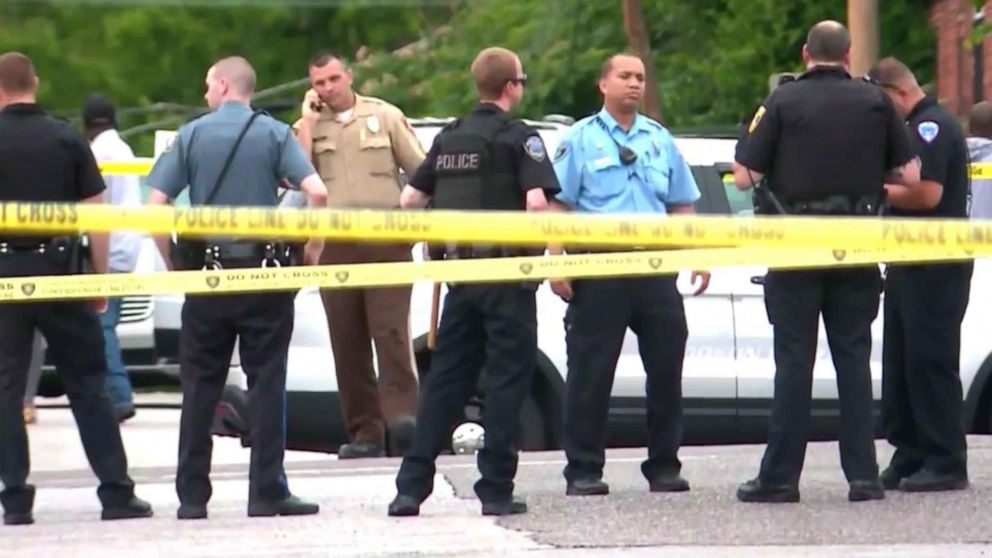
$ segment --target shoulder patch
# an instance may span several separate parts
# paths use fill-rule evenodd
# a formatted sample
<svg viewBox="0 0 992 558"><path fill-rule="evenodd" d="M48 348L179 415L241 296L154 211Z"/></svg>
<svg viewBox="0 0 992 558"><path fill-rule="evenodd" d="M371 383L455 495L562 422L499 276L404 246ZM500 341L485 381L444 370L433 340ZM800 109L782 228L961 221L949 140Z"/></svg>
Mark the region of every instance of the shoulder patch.
<svg viewBox="0 0 992 558"><path fill-rule="evenodd" d="M748 129L748 133L753 133L766 111L764 105L760 105L754 115L749 125Z"/></svg>
<svg viewBox="0 0 992 558"><path fill-rule="evenodd" d="M525 151L531 158L537 162L543 162L546 158L546 151L542 140L539 135L530 135L525 141L524 145Z"/></svg>
<svg viewBox="0 0 992 558"><path fill-rule="evenodd" d="M920 137L927 143L932 143L937 138L940 129L938 123L932 120L929 120L918 123L917 127L917 131Z"/></svg>

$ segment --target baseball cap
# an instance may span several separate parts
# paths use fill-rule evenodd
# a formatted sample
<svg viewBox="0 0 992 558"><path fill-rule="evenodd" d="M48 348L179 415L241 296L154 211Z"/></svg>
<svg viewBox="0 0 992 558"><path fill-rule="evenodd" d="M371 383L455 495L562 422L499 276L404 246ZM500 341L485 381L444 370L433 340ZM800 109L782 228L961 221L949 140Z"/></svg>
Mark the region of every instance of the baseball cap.
<svg viewBox="0 0 992 558"><path fill-rule="evenodd" d="M92 94L85 100L82 111L82 119L85 126L110 125L108 126L117 127L116 116L116 109L109 99L103 95L99 94Z"/></svg>

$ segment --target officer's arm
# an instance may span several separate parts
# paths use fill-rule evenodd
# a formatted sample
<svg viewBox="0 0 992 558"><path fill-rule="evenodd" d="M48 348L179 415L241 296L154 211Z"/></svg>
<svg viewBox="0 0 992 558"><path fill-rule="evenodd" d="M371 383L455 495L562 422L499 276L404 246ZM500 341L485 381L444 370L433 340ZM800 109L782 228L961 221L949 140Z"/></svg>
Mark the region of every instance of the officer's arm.
<svg viewBox="0 0 992 558"><path fill-rule="evenodd" d="M920 122L915 129L910 129L909 134L919 153L919 181L906 180L904 184L886 184L886 191L889 202L896 208L911 210L926 210L935 208L941 200L949 172L949 162L955 146L950 140L950 131L941 131L937 122Z"/></svg>
<svg viewBox="0 0 992 558"><path fill-rule="evenodd" d="M151 189L145 204L152 206L159 205L168 205L185 189L189 182L184 150L187 140L186 135L189 129L180 129L176 139L170 146L168 150L159 157L148 176L148 183ZM153 235L154 240L167 269L173 269L170 254L171 235Z"/></svg>
<svg viewBox="0 0 992 558"><path fill-rule="evenodd" d="M400 197L400 206L405 209L419 209L426 206L433 194L436 184L436 165L439 146L435 137L435 141L425 158L412 174L409 184L402 189Z"/></svg>
<svg viewBox="0 0 992 558"><path fill-rule="evenodd" d="M544 211L549 208L548 197L558 194L561 190L555 171L542 139L537 130L529 127L523 130L522 137L517 148L517 167L518 185L525 193L525 207L527 211Z"/></svg>
<svg viewBox="0 0 992 558"><path fill-rule="evenodd" d="M748 127L746 136L742 137L744 144L738 151L735 162L732 166L735 186L741 190L750 189L763 179L774 158L779 134L779 127L778 118L773 98L768 98L766 102L757 109Z"/></svg>
<svg viewBox="0 0 992 558"><path fill-rule="evenodd" d="M75 155L76 181L77 190L75 193L81 203L90 204L104 204L106 186L92 151L83 138L75 132L71 132ZM98 273L107 273L109 261L109 234L104 232L90 232L88 236L90 245L90 259L94 270Z"/></svg>
<svg viewBox="0 0 992 558"><path fill-rule="evenodd" d="M408 121L399 108L394 111L386 112L385 117L394 157L399 166L407 176L411 176L421 164L426 156L425 152Z"/></svg>

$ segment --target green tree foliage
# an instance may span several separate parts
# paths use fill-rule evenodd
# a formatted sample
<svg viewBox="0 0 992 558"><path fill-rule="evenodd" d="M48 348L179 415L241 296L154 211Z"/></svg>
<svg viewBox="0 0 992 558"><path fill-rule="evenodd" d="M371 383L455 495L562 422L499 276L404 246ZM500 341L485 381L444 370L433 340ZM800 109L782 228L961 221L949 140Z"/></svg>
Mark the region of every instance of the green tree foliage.
<svg viewBox="0 0 992 558"><path fill-rule="evenodd" d="M0 51L19 50L32 55L42 79L41 100L47 107L74 116L87 93L107 92L121 107L146 107L165 102L201 108L204 71L215 58L241 53L254 63L262 89L305 77L307 59L316 50L329 47L351 58L361 48L371 54L353 66L361 91L389 99L412 116L449 115L465 112L475 103L475 91L468 69L477 52L488 45L502 45L519 52L530 80L520 113L532 117L555 113L581 117L600 108L595 84L603 58L627 47L617 0L463 0L377 3L336 1L325 7L284 6L254 2L241 6L171 5L130 6L125 4L24 2L0 1ZM825 17L844 21L846 3L836 0L655 0L642 3L659 79L665 123L677 128L733 124L745 118L766 93L770 73L801 70L800 50L809 25ZM924 83L933 77L934 35L928 24L926 3L885 1L881 4L882 55L897 55L917 70ZM303 84L276 98L289 108L276 114L288 120L295 118ZM125 113L124 128L188 112ZM147 153L151 135L145 135L138 151ZM162 125L175 128L181 117Z"/></svg>

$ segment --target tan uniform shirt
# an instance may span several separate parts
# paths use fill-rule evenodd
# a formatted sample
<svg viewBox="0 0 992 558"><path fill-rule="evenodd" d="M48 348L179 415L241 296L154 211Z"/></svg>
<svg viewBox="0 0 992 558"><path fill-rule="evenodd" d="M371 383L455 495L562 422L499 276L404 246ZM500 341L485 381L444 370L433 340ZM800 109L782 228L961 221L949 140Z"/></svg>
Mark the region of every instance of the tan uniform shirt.
<svg viewBox="0 0 992 558"><path fill-rule="evenodd" d="M328 206L336 208L369 208L386 209L398 207L401 187L400 169L410 177L425 158L425 153L411 126L400 109L380 99L356 95L356 103L350 116L342 122L337 120L338 115L328 110L314 124L312 132L314 165L327 186L329 197Z"/></svg>

